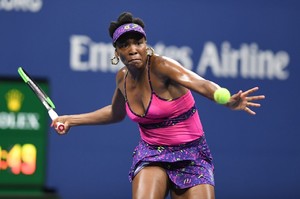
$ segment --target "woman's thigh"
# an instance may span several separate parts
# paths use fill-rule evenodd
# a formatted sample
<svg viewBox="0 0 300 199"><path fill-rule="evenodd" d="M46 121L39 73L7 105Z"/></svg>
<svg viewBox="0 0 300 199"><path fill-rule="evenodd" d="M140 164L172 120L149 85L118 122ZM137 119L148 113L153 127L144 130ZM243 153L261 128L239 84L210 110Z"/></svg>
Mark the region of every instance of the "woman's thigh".
<svg viewBox="0 0 300 199"><path fill-rule="evenodd" d="M171 195L172 199L215 199L214 187L212 185L206 184L202 184L186 189L172 189L171 191Z"/></svg>
<svg viewBox="0 0 300 199"><path fill-rule="evenodd" d="M168 192L168 184L169 178L164 169L158 166L146 166L135 176L132 182L132 193L133 199L164 199L166 196Z"/></svg>

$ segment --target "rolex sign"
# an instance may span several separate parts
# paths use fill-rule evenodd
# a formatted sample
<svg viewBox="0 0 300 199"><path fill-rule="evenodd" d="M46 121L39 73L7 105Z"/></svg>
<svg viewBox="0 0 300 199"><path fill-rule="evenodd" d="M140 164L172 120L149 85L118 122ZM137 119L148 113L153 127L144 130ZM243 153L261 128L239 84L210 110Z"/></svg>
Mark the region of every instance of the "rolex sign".
<svg viewBox="0 0 300 199"><path fill-rule="evenodd" d="M46 155L46 143L48 127L48 119L47 112L36 96L24 82L19 78L4 78L0 77L0 187L21 187L25 185L31 187L40 188L44 186L45 177ZM46 80L39 80L38 82L43 89L48 93L48 85Z"/></svg>

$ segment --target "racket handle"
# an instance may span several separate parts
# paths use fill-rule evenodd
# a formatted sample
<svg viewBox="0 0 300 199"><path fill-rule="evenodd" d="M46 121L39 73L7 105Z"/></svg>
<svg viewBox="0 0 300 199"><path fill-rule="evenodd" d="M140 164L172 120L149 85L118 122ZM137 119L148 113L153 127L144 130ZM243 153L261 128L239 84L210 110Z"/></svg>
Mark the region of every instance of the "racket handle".
<svg viewBox="0 0 300 199"><path fill-rule="evenodd" d="M51 108L48 112L49 115L52 120L55 120L58 116L58 114L52 109ZM65 129L65 127L63 123L59 122L57 122L56 125L56 127L54 127L60 131L64 131Z"/></svg>
<svg viewBox="0 0 300 199"><path fill-rule="evenodd" d="M56 125L56 129L57 129L61 132L65 130L65 127L63 123L59 122L57 122Z"/></svg>
<svg viewBox="0 0 300 199"><path fill-rule="evenodd" d="M52 120L55 120L58 116L58 114L52 109L51 108L48 112L49 115Z"/></svg>

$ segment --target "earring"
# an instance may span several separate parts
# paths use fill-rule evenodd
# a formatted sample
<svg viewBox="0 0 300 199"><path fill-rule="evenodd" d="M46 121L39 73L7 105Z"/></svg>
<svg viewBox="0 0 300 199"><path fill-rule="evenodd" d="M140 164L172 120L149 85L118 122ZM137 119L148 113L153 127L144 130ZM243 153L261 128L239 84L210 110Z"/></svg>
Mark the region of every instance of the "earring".
<svg viewBox="0 0 300 199"><path fill-rule="evenodd" d="M146 51L148 56L152 56L154 53L154 49L151 47L147 47Z"/></svg>
<svg viewBox="0 0 300 199"><path fill-rule="evenodd" d="M119 63L119 58L115 56L111 59L111 64L116 65Z"/></svg>

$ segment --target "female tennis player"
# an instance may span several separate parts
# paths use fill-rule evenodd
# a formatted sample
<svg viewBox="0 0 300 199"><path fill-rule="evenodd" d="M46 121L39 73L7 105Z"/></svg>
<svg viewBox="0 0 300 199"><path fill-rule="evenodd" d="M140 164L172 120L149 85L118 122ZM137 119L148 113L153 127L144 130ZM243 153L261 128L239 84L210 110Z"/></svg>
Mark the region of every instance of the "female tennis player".
<svg viewBox="0 0 300 199"><path fill-rule="evenodd" d="M112 64L116 64L121 60L125 66L119 70L116 76L116 87L111 104L93 112L81 114L60 116L51 123L61 122L65 124L65 131L57 133L65 134L71 127L81 125L107 124L122 121L126 115L138 124L141 139L133 154L133 162L129 174L129 178L132 183L132 195L134 199L164 199L170 191L172 199L200 199L215 198L214 187L214 168L210 151L206 141L199 115L191 90L214 101L214 93L220 86L199 76L172 59L155 54L153 50L147 46L147 39L144 22L138 18L134 18L131 13L122 13L116 21L110 22L109 31L115 51L115 56L112 60ZM260 107L260 104L252 101L264 99L264 95L250 95L259 89L255 87L244 92L240 91L232 96L226 106L234 110L242 110L250 114L254 115L253 107Z"/></svg>

